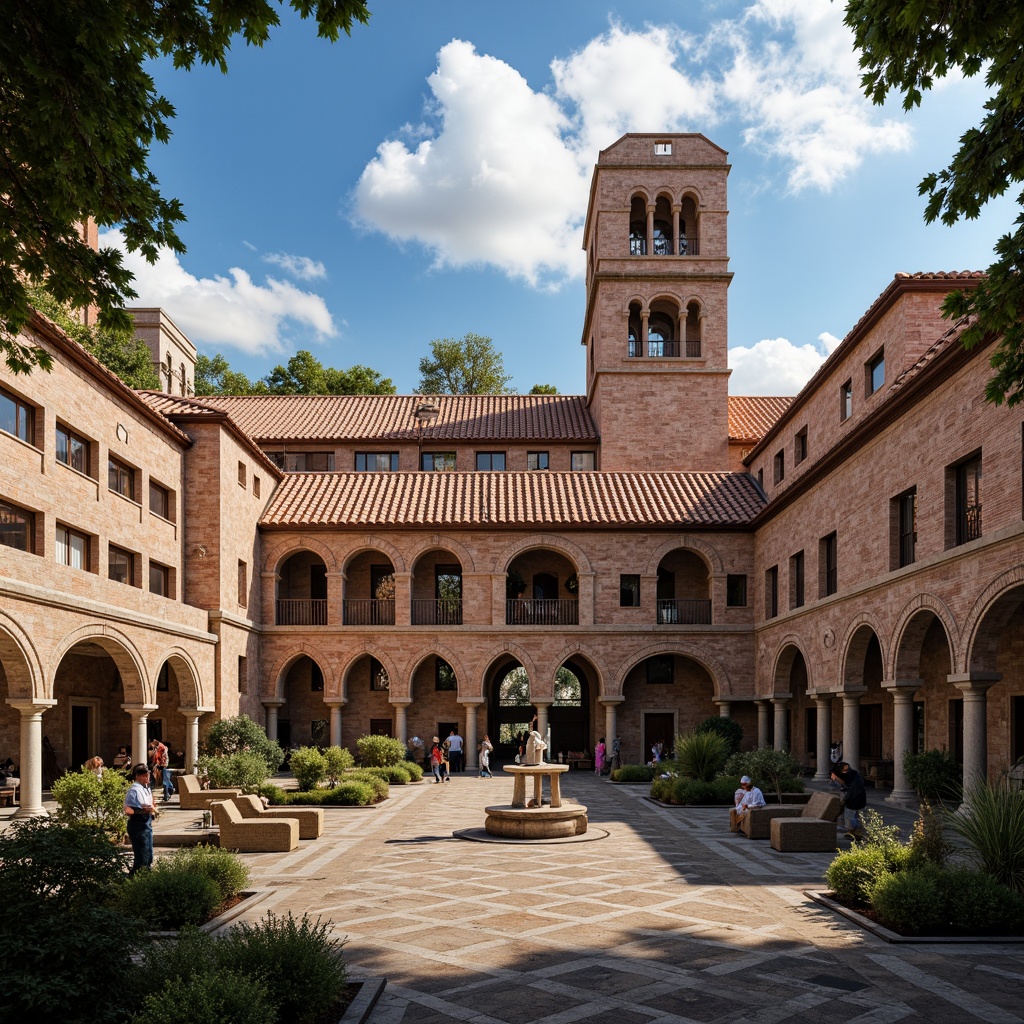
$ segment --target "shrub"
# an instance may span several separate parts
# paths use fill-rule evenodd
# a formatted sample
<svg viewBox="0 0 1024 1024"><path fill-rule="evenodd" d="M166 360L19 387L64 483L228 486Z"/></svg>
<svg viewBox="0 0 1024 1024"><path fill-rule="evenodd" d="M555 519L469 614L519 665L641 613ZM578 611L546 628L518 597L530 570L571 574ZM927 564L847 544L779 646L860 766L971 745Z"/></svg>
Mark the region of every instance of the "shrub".
<svg viewBox="0 0 1024 1024"><path fill-rule="evenodd" d="M792 780L798 780L800 766L798 761L789 751L766 749L735 753L726 763L724 770L725 776L738 776L749 775L762 790L774 790L780 801L782 791L803 791L803 786L801 782L798 790L791 790Z"/></svg>
<svg viewBox="0 0 1024 1024"><path fill-rule="evenodd" d="M356 780L343 782L333 789L325 792L323 803L350 806L366 806L376 802L381 798L370 783Z"/></svg>
<svg viewBox="0 0 1024 1024"><path fill-rule="evenodd" d="M680 775L708 783L717 776L722 769L729 755L729 743L722 735L711 731L703 731L676 737L674 762L672 766Z"/></svg>
<svg viewBox="0 0 1024 1024"><path fill-rule="evenodd" d="M995 880L992 876L982 872L963 869L943 872L937 876L940 900L945 909L946 924L966 934L1018 934L1024 926L1024 898Z"/></svg>
<svg viewBox="0 0 1024 1024"><path fill-rule="evenodd" d="M418 782L422 780L424 776L424 769L420 764L413 761L406 760L399 766L403 769L410 775L410 782Z"/></svg>
<svg viewBox="0 0 1024 1024"><path fill-rule="evenodd" d="M886 870L881 871L867 890L867 896L881 923L900 933L909 935L933 933L945 924L945 913L939 893L936 877L936 869L920 868L897 873Z"/></svg>
<svg viewBox="0 0 1024 1024"><path fill-rule="evenodd" d="M288 792L273 784L265 783L259 788L258 795L265 798L273 805L284 805L288 803Z"/></svg>
<svg viewBox="0 0 1024 1024"><path fill-rule="evenodd" d="M356 741L361 765L365 767L385 767L398 764L405 760L406 748L404 743L398 739L384 736L369 735L361 737Z"/></svg>
<svg viewBox="0 0 1024 1024"><path fill-rule="evenodd" d="M257 793L270 773L262 755L252 751L241 751L225 755L204 754L198 758L196 768L198 774L208 778L213 788L238 787L246 793Z"/></svg>
<svg viewBox="0 0 1024 1024"><path fill-rule="evenodd" d="M901 845L881 845L867 843L847 851L839 853L826 870L825 880L840 902L852 904L868 904L870 900L869 894L871 887L883 872L897 873L905 871L913 862L913 855L910 849Z"/></svg>
<svg viewBox="0 0 1024 1024"><path fill-rule="evenodd" d="M207 752L216 756L223 756L243 752L252 752L261 756L266 763L267 769L264 778L277 771L284 760L284 755L278 743L269 739L264 729L245 714L233 718L223 719L213 724L207 735L205 744Z"/></svg>
<svg viewBox="0 0 1024 1024"><path fill-rule="evenodd" d="M612 781L630 783L649 783L655 778L655 771L652 767L645 765L624 765L612 771L611 776Z"/></svg>
<svg viewBox="0 0 1024 1024"><path fill-rule="evenodd" d="M407 769L407 762L401 764L384 767L375 767L359 769L361 775L372 775L385 781L392 785L408 785L412 780L412 775Z"/></svg>
<svg viewBox="0 0 1024 1024"><path fill-rule="evenodd" d="M127 821L123 809L125 796L130 784L126 777L119 772L109 769L100 777L90 771L69 772L54 781L52 788L53 797L58 804L57 820L68 825L87 824L99 829L116 842L123 839L127 831Z"/></svg>
<svg viewBox="0 0 1024 1024"><path fill-rule="evenodd" d="M297 779L300 790L305 791L315 790L327 774L327 758L315 747L300 747L291 752L289 764L290 769Z"/></svg>
<svg viewBox="0 0 1024 1024"><path fill-rule="evenodd" d="M359 782L369 786L373 794L374 802L386 799L389 795L389 785L386 780L364 769L357 769L346 774L343 784L350 782Z"/></svg>
<svg viewBox="0 0 1024 1024"><path fill-rule="evenodd" d="M130 1024L152 1024L155 1020L163 1024L276 1024L278 1018L275 1009L268 1000L267 988L261 979L239 971L205 969L197 964L197 972L175 982L167 981L161 991L151 993L144 998L140 1008L130 1019Z"/></svg>
<svg viewBox="0 0 1024 1024"><path fill-rule="evenodd" d="M712 716L702 721L695 727L694 732L698 734L708 732L716 734L725 739L729 747L728 756L739 752L743 737L743 730L737 721L731 718L724 718L720 716Z"/></svg>
<svg viewBox="0 0 1024 1024"><path fill-rule="evenodd" d="M235 852L217 847L202 844L192 847L184 847L177 850L168 858L162 859L157 866L161 870L172 870L203 875L213 880L217 886L222 903L236 896L248 886L250 879L249 867Z"/></svg>
<svg viewBox="0 0 1024 1024"><path fill-rule="evenodd" d="M1007 779L995 783L983 782L972 787L958 814L950 817L950 824L954 831L967 842L973 856L984 870L1004 885L1018 893L1024 894L1024 791L1011 788Z"/></svg>
<svg viewBox="0 0 1024 1024"><path fill-rule="evenodd" d="M721 804L732 805L736 786L732 780L722 779L708 781L680 778L666 780L670 785L671 802L680 805L716 805Z"/></svg>
<svg viewBox="0 0 1024 1024"><path fill-rule="evenodd" d="M349 749L338 746L330 746L324 752L326 763L326 777L331 787L336 786L344 773L354 767L354 758Z"/></svg>
<svg viewBox="0 0 1024 1024"><path fill-rule="evenodd" d="M903 767L908 784L912 787L919 798L934 802L959 801L962 789L962 767L946 749L930 749L921 753L905 752L903 756Z"/></svg>
<svg viewBox="0 0 1024 1024"><path fill-rule="evenodd" d="M199 925L210 919L222 902L219 886L211 877L164 866L164 862L158 862L152 871L139 872L124 882L121 904L124 913L137 919L153 930L173 930L188 925Z"/></svg>
<svg viewBox="0 0 1024 1024"><path fill-rule="evenodd" d="M917 859L922 862L943 866L952 854L955 848L946 835L944 817L935 811L927 799L922 799L920 807L920 816L914 824L909 846Z"/></svg>
<svg viewBox="0 0 1024 1024"><path fill-rule="evenodd" d="M882 815L877 811L870 809L865 809L860 813L865 839L868 844L886 847L901 846L901 832L898 825L886 825Z"/></svg>

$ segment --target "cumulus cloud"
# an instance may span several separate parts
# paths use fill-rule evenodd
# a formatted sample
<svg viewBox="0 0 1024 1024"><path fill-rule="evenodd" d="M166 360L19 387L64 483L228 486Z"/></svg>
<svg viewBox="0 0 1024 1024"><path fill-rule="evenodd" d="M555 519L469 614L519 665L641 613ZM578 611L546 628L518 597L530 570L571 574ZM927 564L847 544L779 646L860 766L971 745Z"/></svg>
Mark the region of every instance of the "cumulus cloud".
<svg viewBox="0 0 1024 1024"><path fill-rule="evenodd" d="M734 395L754 395L777 396L796 395L819 368L839 341L826 332L819 336L819 347L809 344L798 346L784 338L764 339L749 347L736 346L728 349L728 362L732 372L729 383L729 392Z"/></svg>
<svg viewBox="0 0 1024 1024"><path fill-rule="evenodd" d="M134 287L139 296L137 305L163 307L173 311L173 319L192 341L213 347L228 346L253 354L285 349L288 331L297 327L313 332L320 339L331 337L338 333L322 296L298 289L290 283L267 278L265 284L257 284L245 270L230 267L227 275L199 279L186 271L172 251L162 250L155 264L149 264L140 254L128 252L121 231L101 232L100 244L122 249L125 264L135 277Z"/></svg>
<svg viewBox="0 0 1024 1024"><path fill-rule="evenodd" d="M279 267L292 276L304 280L312 280L326 277L326 269L323 263L304 256L300 256L284 253L268 253L263 256L264 261Z"/></svg>

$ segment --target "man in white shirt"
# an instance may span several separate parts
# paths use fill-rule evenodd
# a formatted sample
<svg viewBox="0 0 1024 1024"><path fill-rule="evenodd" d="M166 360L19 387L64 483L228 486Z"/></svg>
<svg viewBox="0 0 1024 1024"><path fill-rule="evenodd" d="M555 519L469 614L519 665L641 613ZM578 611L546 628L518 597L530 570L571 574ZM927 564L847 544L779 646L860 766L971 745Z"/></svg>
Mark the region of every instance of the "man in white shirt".
<svg viewBox="0 0 1024 1024"><path fill-rule="evenodd" d="M735 795L735 805L730 814L730 831L737 834L740 830L743 818L750 809L765 806L766 802L760 789L752 784L750 776L743 776L740 781L740 788Z"/></svg>
<svg viewBox="0 0 1024 1024"><path fill-rule="evenodd" d="M453 729L448 739L448 747L450 758L452 772L462 772L464 766L463 759L463 740L456 729Z"/></svg>
<svg viewBox="0 0 1024 1024"><path fill-rule="evenodd" d="M146 765L138 764L133 771L134 781L127 792L124 805L124 811L127 817L127 828L134 856L131 874L141 869L149 869L153 862L153 821L156 811L150 786L150 771Z"/></svg>

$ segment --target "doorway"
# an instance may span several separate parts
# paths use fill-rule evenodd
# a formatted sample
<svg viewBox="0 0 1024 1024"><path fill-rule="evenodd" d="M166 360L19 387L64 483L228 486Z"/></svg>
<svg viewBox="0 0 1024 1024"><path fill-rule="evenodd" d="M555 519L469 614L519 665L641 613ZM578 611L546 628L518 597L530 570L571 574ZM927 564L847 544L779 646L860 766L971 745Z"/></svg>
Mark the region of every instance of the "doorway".
<svg viewBox="0 0 1024 1024"><path fill-rule="evenodd" d="M676 717L674 712L643 712L643 737L644 763L650 763L653 758L652 749L655 743L661 742L664 757L674 748L676 725Z"/></svg>

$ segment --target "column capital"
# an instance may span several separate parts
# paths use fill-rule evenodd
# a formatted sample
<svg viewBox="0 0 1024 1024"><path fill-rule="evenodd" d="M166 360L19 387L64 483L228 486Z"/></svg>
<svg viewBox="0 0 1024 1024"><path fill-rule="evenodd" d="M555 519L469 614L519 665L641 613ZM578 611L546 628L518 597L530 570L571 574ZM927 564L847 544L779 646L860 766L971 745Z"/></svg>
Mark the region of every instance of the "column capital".
<svg viewBox="0 0 1024 1024"><path fill-rule="evenodd" d="M333 708L336 707L343 707L347 702L347 698L341 697L333 697L329 698L325 698L323 702L326 705Z"/></svg>
<svg viewBox="0 0 1024 1024"><path fill-rule="evenodd" d="M824 707L830 704L834 696L832 692L824 691L826 692L808 692L807 696L815 702L820 707Z"/></svg>
<svg viewBox="0 0 1024 1024"><path fill-rule="evenodd" d="M273 698L261 700L261 704L266 708L280 708L287 702L282 698L278 698Z"/></svg>
<svg viewBox="0 0 1024 1024"><path fill-rule="evenodd" d="M553 701L544 701L534 700L531 702L538 712L542 709L546 710L553 705Z"/></svg>
<svg viewBox="0 0 1024 1024"><path fill-rule="evenodd" d="M838 692L837 696L841 697L844 703L859 703L861 697L867 693L867 686L847 689Z"/></svg>
<svg viewBox="0 0 1024 1024"><path fill-rule="evenodd" d="M602 697L598 698L598 703L606 707L617 707L619 704L624 703L624 697L617 696L615 697Z"/></svg>
<svg viewBox="0 0 1024 1024"><path fill-rule="evenodd" d="M991 672L969 672L947 675L947 681L951 683L966 696L983 695L993 686L1002 679L1002 674Z"/></svg>
<svg viewBox="0 0 1024 1024"><path fill-rule="evenodd" d="M773 704L781 705L792 699L792 693L774 693L770 699Z"/></svg>
<svg viewBox="0 0 1024 1024"><path fill-rule="evenodd" d="M188 707L179 707L178 712L184 717L188 718L192 717L197 718L213 709L196 708Z"/></svg>
<svg viewBox="0 0 1024 1024"><path fill-rule="evenodd" d="M907 692L912 693L926 684L923 679L898 679L882 680L880 685L884 689L892 691L895 698L897 691Z"/></svg>
<svg viewBox="0 0 1024 1024"><path fill-rule="evenodd" d="M15 698L7 698L6 703L14 708L24 715L44 712L58 703L57 699Z"/></svg>
<svg viewBox="0 0 1024 1024"><path fill-rule="evenodd" d="M458 698L457 703L464 706L468 709L478 707L485 703L484 701L475 697L469 698Z"/></svg>
<svg viewBox="0 0 1024 1024"><path fill-rule="evenodd" d="M141 703L137 704L121 703L120 708L131 715L138 715L145 716L154 711L159 710L159 705L155 704L149 704Z"/></svg>
<svg viewBox="0 0 1024 1024"><path fill-rule="evenodd" d="M413 699L410 697L389 697L389 704L396 707L407 707L413 703Z"/></svg>

